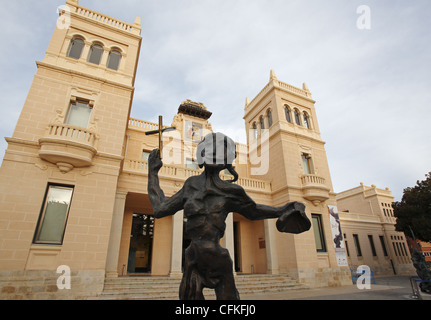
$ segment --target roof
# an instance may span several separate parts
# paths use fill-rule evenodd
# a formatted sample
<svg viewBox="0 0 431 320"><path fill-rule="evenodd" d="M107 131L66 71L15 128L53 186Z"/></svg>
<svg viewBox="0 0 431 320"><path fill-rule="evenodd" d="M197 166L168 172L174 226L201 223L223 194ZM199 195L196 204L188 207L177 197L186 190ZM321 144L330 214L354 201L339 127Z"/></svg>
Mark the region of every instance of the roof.
<svg viewBox="0 0 431 320"><path fill-rule="evenodd" d="M200 103L189 100L186 100L179 106L178 113L180 113L200 118L206 120L207 120L211 117L212 113L207 110L203 103Z"/></svg>

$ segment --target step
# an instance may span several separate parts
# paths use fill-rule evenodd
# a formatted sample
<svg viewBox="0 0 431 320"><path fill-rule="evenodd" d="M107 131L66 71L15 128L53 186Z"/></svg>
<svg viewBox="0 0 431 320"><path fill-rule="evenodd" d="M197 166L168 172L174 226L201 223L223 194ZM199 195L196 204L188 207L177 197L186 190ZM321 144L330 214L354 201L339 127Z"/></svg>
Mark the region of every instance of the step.
<svg viewBox="0 0 431 320"><path fill-rule="evenodd" d="M98 295L95 299L106 300L125 300L129 299L133 300L137 299L142 300L163 300L165 299L174 300L178 299L178 292L181 279L159 276L127 276L129 277L109 278L106 279L104 289L102 293ZM235 278L236 285L240 295L245 294L272 292L276 292L307 288L303 285L299 284L293 279L289 277L280 275L254 274L256 275L237 275ZM207 299L216 297L213 289L204 288L204 295Z"/></svg>
<svg viewBox="0 0 431 320"><path fill-rule="evenodd" d="M98 299L105 300L178 300L178 292L146 293L130 293L122 295L120 294L113 294L111 295L107 294L99 296ZM302 290L306 288L294 286L296 287L283 288L275 289L277 290L264 288L244 291L238 290L240 295L240 296L250 294L259 294L268 293L283 292L291 290ZM211 289L205 288L203 292L205 298L208 299L215 298L215 292Z"/></svg>
<svg viewBox="0 0 431 320"><path fill-rule="evenodd" d="M123 288L114 288L110 287L103 290L103 295L111 295L115 294L119 295L136 294L144 294L169 293L173 292L178 295L179 286L173 286L168 288L164 287L145 287ZM288 283L288 284L279 283L279 284L274 283L272 284L267 284L263 285L259 284L253 284L241 286L237 286L238 291L241 292L270 291L278 291L293 288L298 288L297 284Z"/></svg>
<svg viewBox="0 0 431 320"><path fill-rule="evenodd" d="M122 289L130 288L128 289L139 288L144 287L149 289L154 288L163 288L168 289L173 287L177 287L180 285L180 281L173 281L171 282L159 282L161 283L153 282L149 283L141 282L122 282L114 283L116 282L105 283L104 289L108 288L112 289L117 288ZM259 281L246 280L240 281L235 281L237 287L244 287L252 285L259 285L263 286L268 285L292 285L298 283L294 280L290 279L291 280L273 281L269 280Z"/></svg>

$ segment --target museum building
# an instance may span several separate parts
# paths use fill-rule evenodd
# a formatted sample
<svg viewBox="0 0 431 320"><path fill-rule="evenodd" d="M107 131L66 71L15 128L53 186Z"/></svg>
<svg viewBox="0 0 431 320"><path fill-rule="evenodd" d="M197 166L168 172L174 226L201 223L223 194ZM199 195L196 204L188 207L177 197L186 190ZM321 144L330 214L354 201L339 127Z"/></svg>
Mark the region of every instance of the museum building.
<svg viewBox="0 0 431 320"><path fill-rule="evenodd" d="M141 42L140 17L130 24L80 6L77 0L66 0L67 6L60 14L68 26L55 28L44 59L37 62L37 71L12 136L7 138L8 146L0 170L0 281L2 298L51 298L61 296L79 298L95 296L102 292L106 279L134 275L180 278L183 270L183 254L189 243L183 211L161 219L154 219L147 191L148 165L147 161L150 151L159 147L159 135L145 135L149 131L159 130L159 124L130 117ZM321 137L312 95L306 84L298 88L277 79L271 70L269 80L253 100L245 99L244 116L247 144L236 143L237 158L233 164L240 177L237 182L256 203L277 206L293 201L304 202L312 227L309 231L296 235L277 232L274 220L251 221L232 211L226 221L226 231L221 244L230 251L236 274L274 274L286 275L309 287L337 286L351 284L351 268L363 264L366 254L352 256L353 246L371 240L377 250L371 252L369 264L377 272L405 272L410 264L410 255L405 249L405 237L393 229L394 219L387 215L392 195L389 191L364 186L336 195L333 190L324 142ZM210 107L185 99L172 112L172 121L162 128L175 127L172 131L163 134L163 166L159 173L160 185L168 198L179 191L187 178L201 173L196 161L196 147L206 133L212 132ZM58 266L66 266L70 270L72 281L70 290L57 290ZM355 195L366 198L367 204L376 192L378 200L364 216L348 214L349 210L364 212L358 200L348 200ZM229 171L220 177L230 179ZM355 231L359 224L361 232Z"/></svg>

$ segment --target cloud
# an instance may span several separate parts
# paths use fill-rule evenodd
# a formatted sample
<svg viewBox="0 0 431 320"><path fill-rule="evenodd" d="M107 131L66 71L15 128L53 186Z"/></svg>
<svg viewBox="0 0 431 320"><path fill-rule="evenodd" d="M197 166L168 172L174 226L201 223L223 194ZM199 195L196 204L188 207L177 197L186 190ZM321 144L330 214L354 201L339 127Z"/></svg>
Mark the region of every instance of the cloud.
<svg viewBox="0 0 431 320"><path fill-rule="evenodd" d="M316 101L316 110L322 137L326 142L326 147L334 188L337 192L356 186L361 182L390 188L399 200L403 188L410 185L429 171L430 148L427 148L431 137L428 123L431 115L429 105L431 80L429 76L431 51L429 10L431 5L425 0L410 2L398 0L368 1L371 11L371 30L358 30L356 26L358 1L282 0L217 0L147 1L81 0L79 4L131 23L140 15L142 20L142 45L131 117L155 121L160 113L167 119L173 118L180 103L187 98L204 103L213 114L210 120L214 130L224 132L245 143L243 112L245 97L253 98L269 80L269 69L274 69L278 79L299 87L306 81ZM0 16L3 43L8 43L8 50L0 51L0 135L11 136L35 71L34 60L42 59L52 33L56 18L55 9L62 3L39 1L29 5L27 1L18 0L5 3ZM6 143L2 142L1 149L6 148Z"/></svg>

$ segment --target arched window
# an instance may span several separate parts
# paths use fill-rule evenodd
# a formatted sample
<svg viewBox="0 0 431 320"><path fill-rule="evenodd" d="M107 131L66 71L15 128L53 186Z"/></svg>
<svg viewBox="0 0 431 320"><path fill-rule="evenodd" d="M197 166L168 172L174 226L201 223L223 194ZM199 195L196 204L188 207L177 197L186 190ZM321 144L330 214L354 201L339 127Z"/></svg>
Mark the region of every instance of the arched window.
<svg viewBox="0 0 431 320"><path fill-rule="evenodd" d="M90 52L88 58L88 62L98 65L100 64L101 59L103 52L103 48L101 45L97 44L93 44L91 47Z"/></svg>
<svg viewBox="0 0 431 320"><path fill-rule="evenodd" d="M273 122L272 115L272 113L270 109L268 109L267 113L268 123L268 127L271 127Z"/></svg>
<svg viewBox="0 0 431 320"><path fill-rule="evenodd" d="M301 125L300 118L299 110L297 109L295 109L294 112L295 121L297 125Z"/></svg>
<svg viewBox="0 0 431 320"><path fill-rule="evenodd" d="M308 115L305 111L303 115L304 123L304 124L306 128L311 129L310 120Z"/></svg>
<svg viewBox="0 0 431 320"><path fill-rule="evenodd" d="M253 136L256 140L257 138L257 126L255 122L254 122L252 126L253 134Z"/></svg>
<svg viewBox="0 0 431 320"><path fill-rule="evenodd" d="M260 117L260 124L261 132L265 129L264 118L262 117Z"/></svg>
<svg viewBox="0 0 431 320"><path fill-rule="evenodd" d="M291 111L290 107L286 105L285 108L285 114L286 120L290 123L292 123L291 115Z"/></svg>
<svg viewBox="0 0 431 320"><path fill-rule="evenodd" d="M109 54L109 55L107 63L107 68L109 68L113 70L118 70L122 56L120 51L113 49Z"/></svg>
<svg viewBox="0 0 431 320"><path fill-rule="evenodd" d="M83 40L80 38L73 38L71 41L67 55L69 57L76 59L80 59L84 46L85 45Z"/></svg>

